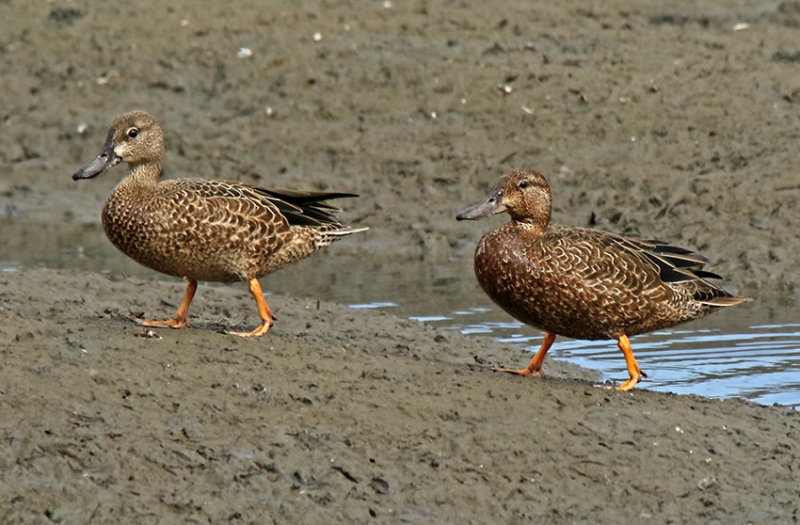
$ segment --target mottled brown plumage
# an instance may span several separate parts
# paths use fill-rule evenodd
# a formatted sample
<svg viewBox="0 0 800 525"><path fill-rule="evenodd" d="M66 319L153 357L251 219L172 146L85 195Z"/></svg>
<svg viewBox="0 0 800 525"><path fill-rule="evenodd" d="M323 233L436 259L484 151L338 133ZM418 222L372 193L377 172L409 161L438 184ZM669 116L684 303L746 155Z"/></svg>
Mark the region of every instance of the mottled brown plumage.
<svg viewBox="0 0 800 525"><path fill-rule="evenodd" d="M488 233L479 241L475 254L475 274L482 288L503 309L517 319L547 332L543 345L525 370L499 369L527 375L539 372L546 353L557 335L581 339L616 339L625 356L631 378L618 388L626 390L633 388L643 374L636 363L627 337L668 327L702 317L721 307L738 304L746 298L733 295L705 280L719 276L703 270L706 259L687 250L658 241L637 239L597 230L566 227L548 228L551 210L551 194L546 180L540 173L530 170L512 170L504 175L486 200L459 213L457 219L479 219L495 213L507 212L511 217L510 222Z"/></svg>
<svg viewBox="0 0 800 525"><path fill-rule="evenodd" d="M342 236L365 230L344 226L334 217L338 209L325 202L330 199L356 196L342 193L275 191L232 182L179 179L159 182L165 149L162 130L154 118L146 112L136 111L120 115L113 121L101 153L72 176L75 180L93 177L124 160L131 169L110 195L102 211L102 221L107 236L117 248L143 265L166 274L186 278L189 282L186 294L175 319L166 322L139 320L143 325L179 328L187 323L188 308L199 280L228 282L247 281L258 305L262 324L252 332L238 335L262 335L267 332L274 318L263 297L258 278L305 257Z"/></svg>

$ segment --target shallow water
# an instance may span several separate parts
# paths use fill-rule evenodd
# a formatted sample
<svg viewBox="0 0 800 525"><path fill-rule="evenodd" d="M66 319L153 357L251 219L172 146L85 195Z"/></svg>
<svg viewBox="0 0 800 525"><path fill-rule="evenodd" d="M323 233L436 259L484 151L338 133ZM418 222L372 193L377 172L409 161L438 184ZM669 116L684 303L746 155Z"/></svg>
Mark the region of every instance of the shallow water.
<svg viewBox="0 0 800 525"><path fill-rule="evenodd" d="M800 407L800 323L791 322L800 318L800 310L796 301L789 299L778 309L778 321L755 301L740 306L737 311L719 312L700 320L670 329L632 337L631 344L639 366L649 375L638 386L664 392L701 395L716 398L740 397L764 404L777 404ZM445 329L457 330L465 334L491 335L506 343L520 346L534 352L539 349L543 333L518 322L492 305L469 308L408 317ZM602 372L605 379L620 383L628 378L624 357L613 341L587 341L558 337L547 355ZM523 359L515 363L502 363L503 366L518 368L526 367L528 362ZM386 308L390 312L400 307Z"/></svg>
<svg viewBox="0 0 800 525"><path fill-rule="evenodd" d="M764 404L778 404L800 407L800 299L779 294L771 294L675 328L630 338L638 364L649 376L638 386L664 392L689 393L718 398L740 397ZM496 307L479 289L471 270L471 252L453 253L448 260L435 264L421 260L374 258L359 251L358 244L344 241L330 248L324 258L317 255L281 271L278 278L269 276L261 280L266 293L286 293L299 297L311 297L345 304L354 309L375 308L444 329L495 337L506 343L536 351L541 343L542 332L516 321ZM98 225L76 225L69 239L13 244L14 250L0 248L0 270L11 271L23 266L44 266L131 275L141 278L162 280L166 278L138 265L116 251L106 240ZM620 382L628 378L623 356L613 341L582 341L559 337L548 355L601 371L605 379ZM28 238L32 235L47 236L47 230L14 221L4 221L4 236ZM502 365L516 368L528 365L524 360ZM753 295L747 290L739 290L746 295ZM177 303L180 297L167 298Z"/></svg>
<svg viewBox="0 0 800 525"><path fill-rule="evenodd" d="M779 404L800 407L800 323L758 324L755 319L749 319L737 328L715 328L712 319L630 338L638 364L649 376L638 386L664 392L689 393L718 398L741 397L764 404ZM623 356L613 341L588 341L558 338L548 354L586 367L600 370L606 378L621 382L628 378ZM446 320L432 321L438 326L467 333L491 334L504 342L520 345L533 352L539 349L542 334L513 321L504 322L480 321L487 314L483 308L471 311L472 317L454 316ZM518 368L527 366L525 361L503 365Z"/></svg>

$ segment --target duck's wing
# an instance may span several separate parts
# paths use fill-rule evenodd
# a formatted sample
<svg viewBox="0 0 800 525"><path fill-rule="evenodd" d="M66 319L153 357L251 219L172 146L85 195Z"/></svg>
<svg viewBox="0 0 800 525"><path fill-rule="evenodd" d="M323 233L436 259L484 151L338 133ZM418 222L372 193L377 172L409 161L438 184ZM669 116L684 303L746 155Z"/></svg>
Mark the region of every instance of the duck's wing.
<svg viewBox="0 0 800 525"><path fill-rule="evenodd" d="M707 258L690 250L672 245L659 240L651 239L646 240L619 236L619 242L622 247L641 259L646 259L658 272L660 281L665 284L679 287L690 294L695 301L716 307L731 306L744 302L747 298L731 294L722 288L709 282L708 279L724 279L721 275L703 269L708 262Z"/></svg>
<svg viewBox="0 0 800 525"><path fill-rule="evenodd" d="M698 301L717 306L737 304L745 299L733 296L721 288L707 281L707 279L722 279L719 275L704 269L708 259L692 251L657 240L628 237L598 230L574 228L561 228L553 230L554 253L560 253L562 269L565 265L582 280L597 288L636 290L655 293L663 287L678 287Z"/></svg>
<svg viewBox="0 0 800 525"><path fill-rule="evenodd" d="M342 227L336 215L341 210L325 201L338 198L356 197L355 193L305 192L289 190L271 190L233 182L192 179L174 179L161 184L163 191L172 195L176 212L204 222L209 221L226 223L230 222L237 223L254 221L277 226Z"/></svg>

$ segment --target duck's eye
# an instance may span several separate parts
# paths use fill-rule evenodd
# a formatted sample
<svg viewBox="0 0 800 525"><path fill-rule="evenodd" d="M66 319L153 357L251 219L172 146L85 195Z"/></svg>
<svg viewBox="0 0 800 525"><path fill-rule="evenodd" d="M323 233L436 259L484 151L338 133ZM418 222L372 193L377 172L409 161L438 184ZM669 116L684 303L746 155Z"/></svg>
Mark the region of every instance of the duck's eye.
<svg viewBox="0 0 800 525"><path fill-rule="evenodd" d="M524 189L528 187L529 187L529 183L526 179L518 183L518 188L520 189Z"/></svg>
<svg viewBox="0 0 800 525"><path fill-rule="evenodd" d="M126 133L128 137L132 138L136 138L138 136L139 132L138 128L134 127L132 127L128 129Z"/></svg>

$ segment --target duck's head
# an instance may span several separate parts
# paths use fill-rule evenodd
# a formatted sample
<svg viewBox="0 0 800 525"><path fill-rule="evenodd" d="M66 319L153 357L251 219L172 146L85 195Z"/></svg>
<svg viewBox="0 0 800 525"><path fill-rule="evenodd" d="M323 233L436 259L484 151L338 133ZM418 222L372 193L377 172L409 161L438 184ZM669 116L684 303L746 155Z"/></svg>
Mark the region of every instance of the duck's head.
<svg viewBox="0 0 800 525"><path fill-rule="evenodd" d="M459 220L475 220L506 211L514 221L536 224L546 227L549 222L551 210L551 195L548 183L542 174L534 170L515 169L504 174L486 199L479 203L463 210L455 217Z"/></svg>
<svg viewBox="0 0 800 525"><path fill-rule="evenodd" d="M162 130L153 116L143 111L133 111L117 116L112 123L105 142L99 155L77 171L72 177L75 180L92 178L98 175L107 168L112 167L123 161L132 166L143 164L154 163L160 166L164 153L164 142Z"/></svg>

